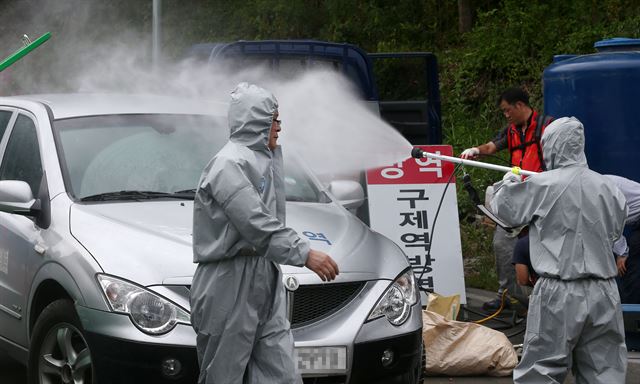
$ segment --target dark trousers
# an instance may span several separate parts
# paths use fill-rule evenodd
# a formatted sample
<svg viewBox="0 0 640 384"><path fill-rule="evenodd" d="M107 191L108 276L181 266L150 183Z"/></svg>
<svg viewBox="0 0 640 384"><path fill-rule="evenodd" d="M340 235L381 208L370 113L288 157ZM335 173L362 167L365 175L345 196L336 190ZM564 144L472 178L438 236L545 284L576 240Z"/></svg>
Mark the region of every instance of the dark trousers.
<svg viewBox="0 0 640 384"><path fill-rule="evenodd" d="M629 256L626 262L626 274L621 278L620 291L622 304L640 304L640 223L636 223L627 239L629 250Z"/></svg>

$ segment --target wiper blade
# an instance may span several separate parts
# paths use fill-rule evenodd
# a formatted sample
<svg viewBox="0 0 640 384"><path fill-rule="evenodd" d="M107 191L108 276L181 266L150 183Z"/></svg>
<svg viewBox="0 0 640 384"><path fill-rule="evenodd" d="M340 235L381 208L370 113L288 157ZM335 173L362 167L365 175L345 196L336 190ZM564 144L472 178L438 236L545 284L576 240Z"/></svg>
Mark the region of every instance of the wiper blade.
<svg viewBox="0 0 640 384"><path fill-rule="evenodd" d="M179 192L171 193L152 191L122 190L124 191L118 191L102 193L88 196L81 198L80 201L100 201L123 200L140 200L149 199L168 198L172 198L192 200L194 196L192 194Z"/></svg>
<svg viewBox="0 0 640 384"><path fill-rule="evenodd" d="M307 199L303 198L304 197L294 196L286 196L286 201L291 202L307 202Z"/></svg>
<svg viewBox="0 0 640 384"><path fill-rule="evenodd" d="M198 189L194 188L192 189L188 189L176 191L175 190L174 194L195 194L197 190Z"/></svg>

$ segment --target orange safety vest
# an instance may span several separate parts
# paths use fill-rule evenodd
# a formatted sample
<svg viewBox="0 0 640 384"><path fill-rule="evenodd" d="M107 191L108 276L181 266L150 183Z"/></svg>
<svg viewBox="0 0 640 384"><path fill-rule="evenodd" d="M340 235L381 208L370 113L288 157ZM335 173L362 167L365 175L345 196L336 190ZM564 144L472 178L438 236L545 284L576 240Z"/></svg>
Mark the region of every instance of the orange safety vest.
<svg viewBox="0 0 640 384"><path fill-rule="evenodd" d="M517 166L524 170L539 172L546 170L543 157L540 139L544 130L554 118L550 116L539 114L534 110L531 118L531 122L523 134L521 129L512 124L508 127L507 138L508 147L510 152L510 161L512 166Z"/></svg>

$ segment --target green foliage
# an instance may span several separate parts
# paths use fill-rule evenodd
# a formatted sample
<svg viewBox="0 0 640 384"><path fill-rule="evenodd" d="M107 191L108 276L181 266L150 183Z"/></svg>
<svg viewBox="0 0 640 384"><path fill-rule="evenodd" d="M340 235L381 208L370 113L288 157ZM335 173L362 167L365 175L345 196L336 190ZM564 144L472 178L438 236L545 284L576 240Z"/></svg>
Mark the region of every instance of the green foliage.
<svg viewBox="0 0 640 384"><path fill-rule="evenodd" d="M511 86L521 86L530 92L533 107L542 108L542 72L551 62L554 54L568 53L581 54L594 52L593 45L597 40L617 36L640 36L640 12L635 1L612 0L602 1L563 1L559 2L503 0L498 7L479 13L474 29L464 36L462 44L439 54L442 63L441 86L443 105L443 126L447 143L453 145L456 151L490 140L506 123L496 108L496 98L501 91ZM472 174L481 188L500 176L490 171L476 171Z"/></svg>
<svg viewBox="0 0 640 384"><path fill-rule="evenodd" d="M493 229L476 221L471 222L464 220L460 224L465 276L465 285L467 286L490 290L496 292L498 288L497 277L495 267L495 260L492 249Z"/></svg>

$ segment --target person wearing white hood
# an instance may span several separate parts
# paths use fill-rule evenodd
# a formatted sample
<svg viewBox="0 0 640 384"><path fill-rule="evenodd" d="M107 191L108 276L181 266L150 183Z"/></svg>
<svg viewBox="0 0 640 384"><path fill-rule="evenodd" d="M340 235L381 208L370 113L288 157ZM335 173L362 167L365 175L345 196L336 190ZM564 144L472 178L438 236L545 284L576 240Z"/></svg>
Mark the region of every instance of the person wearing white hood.
<svg viewBox="0 0 640 384"><path fill-rule="evenodd" d="M194 262L198 264L191 287L190 297L192 325L197 335L197 351L200 373L198 383L203 384L239 384L302 383L294 359L293 340L285 310L285 293L279 264L306 266L318 274L322 280L333 280L339 272L336 264L328 254L310 248L308 240L302 238L292 229L285 225L285 198L282 153L277 141L280 125L277 100L268 90L241 82L232 93L228 116L230 131L230 140L214 157L205 168L198 185L194 203L193 240Z"/></svg>
<svg viewBox="0 0 640 384"><path fill-rule="evenodd" d="M613 243L622 235L627 209L625 198L615 185L601 175L589 169L584 152L584 136L582 124L575 117L556 119L547 127L541 141L547 172L534 175L521 182L518 176L508 172L503 180L495 185L496 192L491 204L494 214L512 226L529 225L531 264L540 277L530 298L522 360L514 371L514 383L563 383L569 368L573 370L576 383L625 383L627 357L620 299L616 284L617 267L612 252Z"/></svg>

